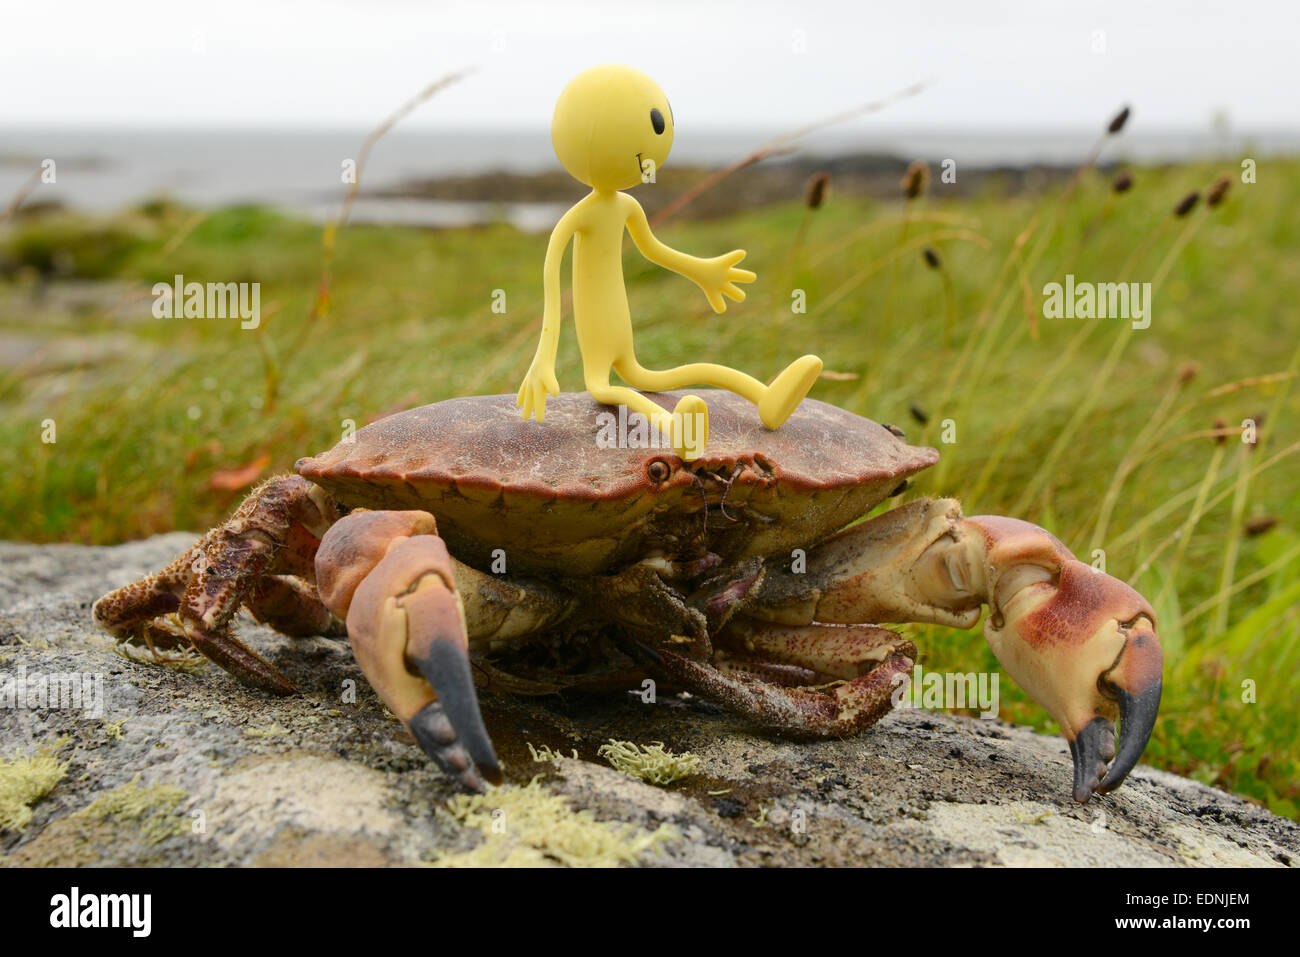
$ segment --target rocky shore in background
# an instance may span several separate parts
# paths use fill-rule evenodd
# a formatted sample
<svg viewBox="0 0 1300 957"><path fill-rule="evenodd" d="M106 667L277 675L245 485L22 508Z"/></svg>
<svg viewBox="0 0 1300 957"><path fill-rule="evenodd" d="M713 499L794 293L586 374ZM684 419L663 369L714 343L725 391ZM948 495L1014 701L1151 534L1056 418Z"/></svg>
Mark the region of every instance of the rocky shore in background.
<svg viewBox="0 0 1300 957"><path fill-rule="evenodd" d="M893 156L856 155L823 158L809 157L774 157L736 171L691 202L682 215L700 219L720 218L760 206L802 200L809 180L820 172L830 174L832 191L878 200L902 200L901 180L910 162ZM372 197L511 204L537 203L572 204L586 192L564 170L558 170L529 174L498 171L409 181L400 186L366 191ZM967 197L989 190L1010 195L1041 190L1070 176L1074 168L1033 165L963 168L951 183L941 181L941 167L931 166L932 190L948 197ZM716 172L712 167L682 167L668 165L656 175L655 185L637 189L635 195L652 218L682 193Z"/></svg>

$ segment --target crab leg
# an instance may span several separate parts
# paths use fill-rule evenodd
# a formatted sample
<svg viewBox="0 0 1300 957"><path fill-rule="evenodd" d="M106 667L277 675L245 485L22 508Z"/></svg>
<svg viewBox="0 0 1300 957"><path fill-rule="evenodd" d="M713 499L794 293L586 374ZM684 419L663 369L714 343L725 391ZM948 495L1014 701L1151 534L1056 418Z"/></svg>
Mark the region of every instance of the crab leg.
<svg viewBox="0 0 1300 957"><path fill-rule="evenodd" d="M376 691L434 761L469 790L483 790L482 778L499 784L504 778L481 716L469 663L466 615L457 589L453 564L431 515L421 511L358 511L336 522L324 536L316 557L318 587L325 605L345 621L358 664Z"/></svg>
<svg viewBox="0 0 1300 957"><path fill-rule="evenodd" d="M804 575L771 568L759 594L745 610L753 616L787 624L815 622L929 622L969 629L979 620L982 604L990 605L984 636L1009 674L1059 722L1074 757L1074 796L1080 802L1118 787L1137 762L1153 730L1161 693L1162 654L1150 605L1135 590L1077 560L1059 540L1028 522L996 516L963 517L954 500L917 500L840 533L810 552ZM1114 721L1119 718L1123 734L1116 754Z"/></svg>
<svg viewBox="0 0 1300 957"><path fill-rule="evenodd" d="M826 688L790 687L811 669L799 664L773 665L762 661L752 668L742 659L725 659L715 666L662 646L653 650L641 646L667 674L699 694L714 698L758 726L795 737L818 738L850 735L872 725L892 708L892 696L901 681L896 677L912 670L916 651L913 644L889 632L894 642L878 647L883 656L869 671L846 680L834 680ZM819 629L830 644L843 637L829 633L841 630L833 626L805 626L801 638L811 638ZM775 644L782 642L781 629L757 623L752 633L767 633ZM785 680L776 671L784 667L798 676Z"/></svg>
<svg viewBox="0 0 1300 957"><path fill-rule="evenodd" d="M199 542L160 572L109 593L96 602L92 611L95 622L123 641L143 641L153 647L175 647L186 642L240 680L279 694L292 694L295 688L278 669L232 634L229 623L245 600L274 616L283 616L284 591L271 585L259 590L266 574L311 574L311 556L319 536L334 518L334 507L305 479L292 475L272 478L251 493L227 522L206 534ZM180 630L154 619L175 611L180 619ZM317 608L315 621L323 621Z"/></svg>
<svg viewBox="0 0 1300 957"><path fill-rule="evenodd" d="M337 635L336 619L320 600L312 583L293 575L266 575L256 584L245 599L245 605L256 620L283 634L293 636Z"/></svg>
<svg viewBox="0 0 1300 957"><path fill-rule="evenodd" d="M710 662L671 647L642 648L649 658L671 677L698 693L715 698L759 726L790 736L814 738L843 736L858 732L876 722L892 708L894 691L901 683L901 677L912 669L917 652L913 644L896 633L871 625L778 624L737 617L716 638L718 652Z"/></svg>
<svg viewBox="0 0 1300 957"><path fill-rule="evenodd" d="M915 659L916 650L913 644L890 630L872 625L786 625L739 618L731 623L718 638L718 643L728 649L759 654L764 661L774 661L807 669L822 680L851 680L865 674L896 653Z"/></svg>
<svg viewBox="0 0 1300 957"><path fill-rule="evenodd" d="M569 616L579 604L577 599L563 594L539 582L520 579L508 579L483 573L452 558L452 565L466 619L466 628L471 646L491 646L497 642L506 642L535 633L557 624Z"/></svg>

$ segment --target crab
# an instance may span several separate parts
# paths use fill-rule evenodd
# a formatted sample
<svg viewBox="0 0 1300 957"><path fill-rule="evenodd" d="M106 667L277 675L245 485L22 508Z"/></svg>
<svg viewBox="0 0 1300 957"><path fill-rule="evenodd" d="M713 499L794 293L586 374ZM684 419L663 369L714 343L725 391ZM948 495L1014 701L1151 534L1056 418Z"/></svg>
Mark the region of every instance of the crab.
<svg viewBox="0 0 1300 957"><path fill-rule="evenodd" d="M556 396L545 424L520 420L512 396L458 397L383 418L252 491L232 516L161 571L103 596L93 607L94 621L120 640L147 645L156 654L193 648L246 684L278 694L295 693L289 678L235 635L232 622L242 606L259 621L290 636L346 632L360 668L382 700L435 762L469 791L504 778L482 718L474 680L521 694L546 694L577 686L631 687L648 676L717 701L764 730L797 738L843 737L862 731L890 711L919 654L913 642L883 624L931 623L963 629L975 626L987 604L984 636L1002 666L1060 725L1074 759L1073 795L1079 802L1118 788L1140 758L1155 724L1161 692L1162 655L1151 607L1136 590L1076 559L1056 537L1028 522L997 516L964 517L955 500L919 498L871 515L939 457L934 449L909 446L898 429L807 399L780 430L765 429L750 402L721 391L703 393L712 415L711 440L703 456L689 462L655 445L655 432L634 414L619 421L631 429L614 435L612 412L583 393Z"/></svg>

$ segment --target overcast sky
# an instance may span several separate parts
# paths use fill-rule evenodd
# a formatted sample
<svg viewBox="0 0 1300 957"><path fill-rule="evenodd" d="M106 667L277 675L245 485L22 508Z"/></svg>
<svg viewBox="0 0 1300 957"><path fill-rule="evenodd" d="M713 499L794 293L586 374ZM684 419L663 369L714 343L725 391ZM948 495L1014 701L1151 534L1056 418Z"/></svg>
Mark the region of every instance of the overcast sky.
<svg viewBox="0 0 1300 957"><path fill-rule="evenodd" d="M1206 128L1216 110L1224 112L1238 130L1300 127L1297 88L1300 12L1298 0L1067 3L1056 0L962 0L783 2L664 0L523 3L415 0L253 0L130 2L0 0L0 149L5 126L93 124L174 125L372 126L432 79L458 67L478 66L478 74L420 108L410 125L547 125L556 95L572 74L599 62L627 62L653 75L666 90L681 125L788 127L932 77L936 82L925 94L889 110L888 124L936 128L1093 128L1126 101L1149 127Z"/></svg>

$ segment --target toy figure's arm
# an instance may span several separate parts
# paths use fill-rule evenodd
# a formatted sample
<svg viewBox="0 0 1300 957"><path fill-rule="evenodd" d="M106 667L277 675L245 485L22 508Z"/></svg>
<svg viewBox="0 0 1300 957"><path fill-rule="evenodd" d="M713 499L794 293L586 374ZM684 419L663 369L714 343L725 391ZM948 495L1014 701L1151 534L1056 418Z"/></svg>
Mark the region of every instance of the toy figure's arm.
<svg viewBox="0 0 1300 957"><path fill-rule="evenodd" d="M648 260L691 279L701 287L715 312L722 313L727 308L723 296L738 301L745 300L745 294L735 283L755 281L756 276L753 272L735 267L746 255L745 250L736 250L712 259L703 259L672 249L656 238L651 231L644 211L635 198L622 194L628 205L627 227L636 246Z"/></svg>
<svg viewBox="0 0 1300 957"><path fill-rule="evenodd" d="M559 395L559 387L555 372L555 366L561 321L561 267L564 251L575 231L576 216L575 209L571 209L559 220L550 237L543 269L544 297L542 332L534 358L518 392L516 405L521 408L524 420L534 415L539 422L544 420L547 393Z"/></svg>

